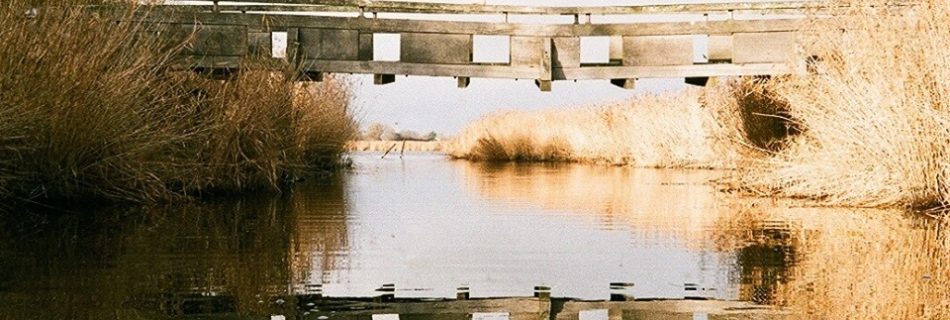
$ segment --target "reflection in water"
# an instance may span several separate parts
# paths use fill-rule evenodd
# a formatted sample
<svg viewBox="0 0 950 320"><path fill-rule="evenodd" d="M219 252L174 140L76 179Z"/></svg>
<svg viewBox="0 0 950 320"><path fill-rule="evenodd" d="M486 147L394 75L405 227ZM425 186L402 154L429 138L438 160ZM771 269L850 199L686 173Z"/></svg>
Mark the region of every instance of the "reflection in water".
<svg viewBox="0 0 950 320"><path fill-rule="evenodd" d="M320 269L336 268L337 256L330 255L314 260L313 253L326 251L341 252L346 243L345 204L341 183L331 183L324 185L302 185L296 190L278 197L250 197L210 203L189 203L172 206L123 210L101 210L78 215L64 214L5 217L0 228L0 318L35 319L124 319L173 317L208 314L267 314L290 306L275 301L289 293L300 293L313 263Z"/></svg>
<svg viewBox="0 0 950 320"><path fill-rule="evenodd" d="M408 156L405 161L355 156L359 169L326 181L306 183L285 194L147 208L88 210L80 214L39 214L28 212L0 217L0 319L148 319L240 315L282 314L294 319L300 303L287 295L305 293L307 284L322 284L328 295L366 295L382 283L397 283L397 296L453 296L456 285L470 285L473 295L530 295L533 285L551 284L555 295L606 299L609 281L631 281L638 297L704 296L782 305L796 312L794 318L823 319L858 318L950 318L950 241L944 231L949 222L889 211L796 207L782 201L745 198L717 191L706 182L725 173L714 171L651 170L580 165L496 165L451 161L436 157ZM684 283L697 283L696 291L684 291Z"/></svg>
<svg viewBox="0 0 950 320"><path fill-rule="evenodd" d="M460 165L459 169L475 190L489 198L532 202L550 210L571 210L596 215L609 224L623 223L637 230L650 230L671 235L693 247L713 249L736 254L733 263L739 299L787 306L798 312L793 318L844 319L948 319L950 315L950 240L945 231L950 224L947 218L933 219L914 214L886 210L796 207L793 202L746 198L717 192L700 182L717 177L716 172L607 168L577 165Z"/></svg>

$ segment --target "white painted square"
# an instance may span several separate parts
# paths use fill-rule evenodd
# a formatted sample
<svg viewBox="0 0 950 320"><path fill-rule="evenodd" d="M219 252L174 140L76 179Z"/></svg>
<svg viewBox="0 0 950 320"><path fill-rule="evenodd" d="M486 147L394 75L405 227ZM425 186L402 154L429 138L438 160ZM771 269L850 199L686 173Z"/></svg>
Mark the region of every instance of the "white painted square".
<svg viewBox="0 0 950 320"><path fill-rule="evenodd" d="M475 35L473 37L473 62L478 63L510 63L510 36L497 36Z"/></svg>
<svg viewBox="0 0 950 320"><path fill-rule="evenodd" d="M372 316L372 320L399 320L399 315L397 314L373 314Z"/></svg>
<svg viewBox="0 0 950 320"><path fill-rule="evenodd" d="M270 320L286 320L286 317L283 315L272 315L271 317L270 315Z"/></svg>
<svg viewBox="0 0 950 320"><path fill-rule="evenodd" d="M400 61L401 43L401 34L383 33L373 33L373 61Z"/></svg>
<svg viewBox="0 0 950 320"><path fill-rule="evenodd" d="M709 318L707 313L699 312L695 312L694 311L692 320L708 320Z"/></svg>
<svg viewBox="0 0 950 320"><path fill-rule="evenodd" d="M272 51L271 53L273 58L287 58L288 32L271 32L271 47Z"/></svg>
<svg viewBox="0 0 950 320"><path fill-rule="evenodd" d="M579 312L579 320L609 320L609 313L608 309L595 309L593 310L583 310Z"/></svg>
<svg viewBox="0 0 950 320"><path fill-rule="evenodd" d="M508 312L477 312L471 314L471 320L509 320L510 316Z"/></svg>
<svg viewBox="0 0 950 320"><path fill-rule="evenodd" d="M592 36L590 37L580 37L580 58L582 64L589 63L608 63L610 56L610 36Z"/></svg>

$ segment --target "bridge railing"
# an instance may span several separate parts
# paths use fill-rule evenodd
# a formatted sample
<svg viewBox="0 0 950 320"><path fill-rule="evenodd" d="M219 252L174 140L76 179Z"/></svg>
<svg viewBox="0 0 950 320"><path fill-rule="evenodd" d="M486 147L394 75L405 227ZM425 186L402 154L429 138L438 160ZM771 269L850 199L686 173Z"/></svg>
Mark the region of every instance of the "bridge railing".
<svg viewBox="0 0 950 320"><path fill-rule="evenodd" d="M633 88L635 80L641 78L687 78L688 82L702 84L707 77L803 73L805 69L796 34L806 20L801 17L788 17L789 12L801 14L820 7L806 2L787 2L601 7L536 7L497 5L442 4L384 1L321 1L294 0L264 5L237 0L224 4L211 2L185 6L171 2L141 19L171 26L170 36L189 41L180 65L184 68L202 69L238 69L249 55L263 53L276 60L286 61L300 69L307 79L321 79L324 72L374 74L377 85L393 82L396 74L457 77L460 87L467 86L470 78L534 79L542 90L550 90L551 81L604 79L624 88ZM507 39L508 55L505 61L488 63L474 61L474 39L481 36L500 36ZM692 21L649 22L591 23L591 15L691 14ZM581 42L586 37L608 39L607 60L588 64L581 60ZM509 22L508 15L574 16L573 23L538 24ZM381 35L397 35L399 45L390 45L389 49L398 51L398 59L382 59L375 54L379 50ZM464 14L501 14L505 20L496 22L474 22L450 18ZM379 12L438 15L440 19L378 18ZM759 12L761 18L733 19L735 12ZM711 18L715 14L728 16Z"/></svg>

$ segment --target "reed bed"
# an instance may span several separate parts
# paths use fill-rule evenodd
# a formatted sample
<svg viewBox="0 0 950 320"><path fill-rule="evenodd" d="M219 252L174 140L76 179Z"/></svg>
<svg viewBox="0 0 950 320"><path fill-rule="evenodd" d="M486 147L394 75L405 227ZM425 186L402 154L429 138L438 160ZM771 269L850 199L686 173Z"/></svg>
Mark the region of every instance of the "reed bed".
<svg viewBox="0 0 950 320"><path fill-rule="evenodd" d="M607 105L534 112L507 111L489 115L471 124L453 141L446 146L451 157L480 161L561 161L603 163L644 167L700 168L732 168L741 156L740 139L741 131L731 124L738 124L741 120L733 110L739 105L718 100L713 103L703 103L704 93L700 90L689 90L679 93L645 95L626 101Z"/></svg>
<svg viewBox="0 0 950 320"><path fill-rule="evenodd" d="M181 45L157 38L140 23L115 21L70 5L51 9L42 7L34 19L25 16L31 2L16 0L0 4L0 83L0 197L40 202L59 201L118 201L147 202L212 192L235 192L253 189L277 189L282 183L316 167L332 166L355 129L348 107L350 94L345 81L333 80L317 85L298 85L284 79L282 74L260 71L245 71L230 81L212 81L190 73L167 72L166 67ZM118 11L127 18L134 14L147 14L148 8L132 4Z"/></svg>
<svg viewBox="0 0 950 320"><path fill-rule="evenodd" d="M752 162L741 170L739 184L763 195L810 198L831 205L910 208L946 206L950 200L950 165L950 78L950 24L950 5L944 0L917 1L914 7L893 8L885 1L848 1L849 7L835 14L843 19L815 21L803 37L804 51L819 58L813 65L818 74L777 79L766 84L777 99L787 103L788 115L801 130L801 134L784 142L785 148L773 153L765 160Z"/></svg>

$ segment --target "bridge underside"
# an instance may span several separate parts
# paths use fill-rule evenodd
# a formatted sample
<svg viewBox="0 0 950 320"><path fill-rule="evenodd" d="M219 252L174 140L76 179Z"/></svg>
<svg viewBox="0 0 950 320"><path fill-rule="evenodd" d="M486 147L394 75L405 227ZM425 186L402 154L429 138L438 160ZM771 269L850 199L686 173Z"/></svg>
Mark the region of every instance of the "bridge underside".
<svg viewBox="0 0 950 320"><path fill-rule="evenodd" d="M679 22L598 23L580 22L582 14L574 13L574 24L541 24L419 20L375 18L376 13L362 12L356 17L297 15L286 12L237 10L208 12L199 7L167 6L143 19L160 24L171 39L186 42L185 51L175 64L177 68L208 71L214 74L228 74L263 58L268 65L294 66L302 80L321 80L326 73L373 74L376 84L392 83L397 75L414 75L456 77L460 88L467 86L471 78L501 78L534 80L542 90L548 91L552 81L602 79L624 88L633 88L637 78L686 78L688 83L703 84L707 77L804 73L805 67L796 40L801 19L719 20L708 20ZM476 39L490 37L507 49L507 56L493 61L483 61L476 58ZM582 61L582 44L587 39L596 39L602 43L601 61ZM382 45L399 52L393 57L379 57ZM389 40L386 45L380 44L381 39Z"/></svg>

